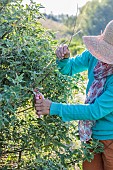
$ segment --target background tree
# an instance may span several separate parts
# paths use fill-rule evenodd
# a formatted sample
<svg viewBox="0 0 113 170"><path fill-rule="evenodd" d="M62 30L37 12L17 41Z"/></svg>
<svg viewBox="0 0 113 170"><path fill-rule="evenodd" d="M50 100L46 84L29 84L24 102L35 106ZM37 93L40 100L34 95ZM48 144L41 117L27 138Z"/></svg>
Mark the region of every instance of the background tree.
<svg viewBox="0 0 113 170"><path fill-rule="evenodd" d="M82 29L83 35L99 35L104 29L108 22L113 19L113 1L111 0L93 0L91 1L86 3L86 5L82 8L81 8L79 16L77 18L77 26L78 24L81 29Z"/></svg>

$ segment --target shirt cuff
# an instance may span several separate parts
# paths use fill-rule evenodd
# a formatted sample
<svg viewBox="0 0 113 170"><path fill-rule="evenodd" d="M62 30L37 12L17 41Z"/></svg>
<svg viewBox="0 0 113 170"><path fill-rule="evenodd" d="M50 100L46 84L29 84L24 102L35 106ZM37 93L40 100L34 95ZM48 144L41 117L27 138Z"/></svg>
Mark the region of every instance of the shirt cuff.
<svg viewBox="0 0 113 170"><path fill-rule="evenodd" d="M52 102L51 106L50 107L50 115L58 115L58 117L61 111L61 104L60 103Z"/></svg>

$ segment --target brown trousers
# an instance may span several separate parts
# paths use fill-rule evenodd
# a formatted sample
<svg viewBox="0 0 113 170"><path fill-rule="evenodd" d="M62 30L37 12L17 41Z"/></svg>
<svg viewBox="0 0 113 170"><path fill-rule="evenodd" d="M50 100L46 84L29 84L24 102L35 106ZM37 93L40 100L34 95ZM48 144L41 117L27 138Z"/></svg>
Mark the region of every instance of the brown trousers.
<svg viewBox="0 0 113 170"><path fill-rule="evenodd" d="M95 154L94 158L91 162L85 161L83 163L83 170L113 170L113 140L101 140L100 143L101 141L104 145L104 151L103 153Z"/></svg>

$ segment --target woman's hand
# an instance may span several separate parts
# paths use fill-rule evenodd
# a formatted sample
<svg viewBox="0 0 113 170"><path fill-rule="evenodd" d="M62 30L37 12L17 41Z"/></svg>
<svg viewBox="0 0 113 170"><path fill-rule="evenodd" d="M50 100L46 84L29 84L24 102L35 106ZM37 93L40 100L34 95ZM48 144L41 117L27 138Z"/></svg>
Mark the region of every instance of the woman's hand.
<svg viewBox="0 0 113 170"><path fill-rule="evenodd" d="M61 45L57 48L56 53L56 55L58 58L59 59L69 58L70 56L70 52L67 45L65 44Z"/></svg>
<svg viewBox="0 0 113 170"><path fill-rule="evenodd" d="M37 115L39 116L44 115L49 115L50 111L50 106L52 102L50 100L46 99L44 99L43 97L39 99L36 99L35 107Z"/></svg>

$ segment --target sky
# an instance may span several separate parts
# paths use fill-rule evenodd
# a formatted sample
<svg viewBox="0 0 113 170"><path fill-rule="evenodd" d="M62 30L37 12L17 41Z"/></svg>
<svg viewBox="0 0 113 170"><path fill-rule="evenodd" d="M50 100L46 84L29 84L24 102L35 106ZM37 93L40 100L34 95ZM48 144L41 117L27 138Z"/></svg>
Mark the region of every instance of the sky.
<svg viewBox="0 0 113 170"><path fill-rule="evenodd" d="M42 4L45 8L40 11L43 12L44 12L48 14L52 12L54 15L62 14L75 15L76 15L77 3L79 8L80 7L82 6L87 2L92 0L33 0L36 1L38 3ZM23 0L25 4L30 2L29 1L29 0Z"/></svg>

